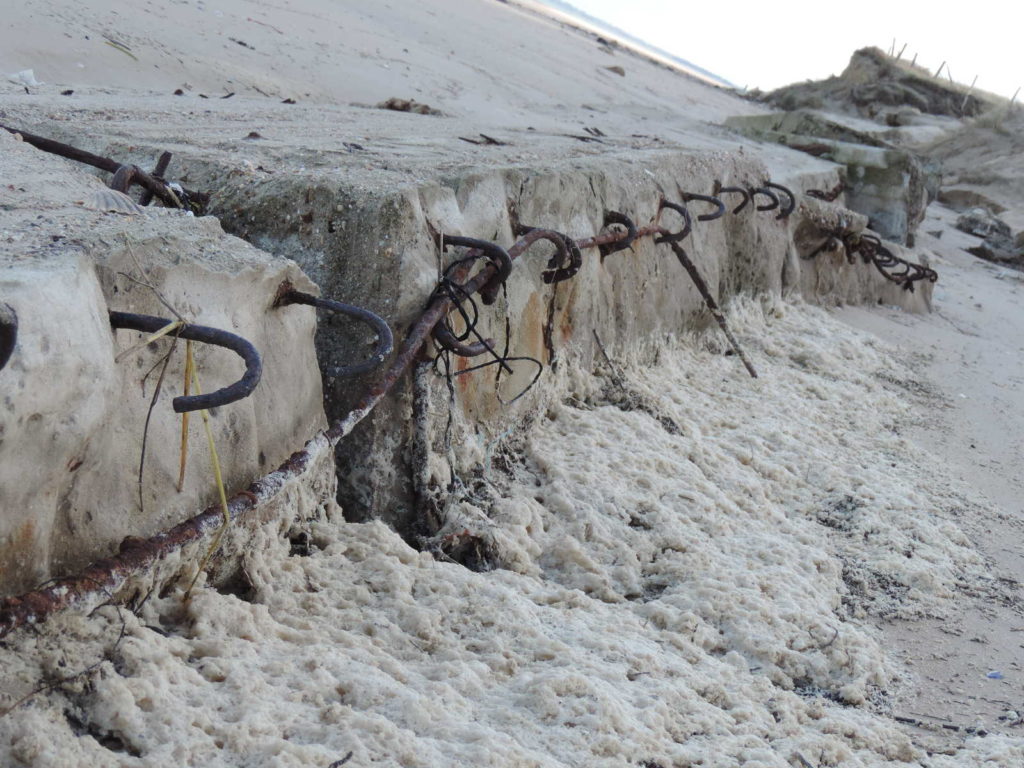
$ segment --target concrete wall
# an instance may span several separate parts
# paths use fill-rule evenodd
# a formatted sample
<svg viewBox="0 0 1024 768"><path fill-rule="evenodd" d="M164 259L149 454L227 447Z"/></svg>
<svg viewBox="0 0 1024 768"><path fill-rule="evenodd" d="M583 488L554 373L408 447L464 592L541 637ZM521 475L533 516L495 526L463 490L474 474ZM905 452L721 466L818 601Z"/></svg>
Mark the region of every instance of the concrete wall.
<svg viewBox="0 0 1024 768"><path fill-rule="evenodd" d="M605 209L622 211L644 226L655 214L660 196L679 201L682 191L710 194L714 183L756 185L769 175L760 161L742 153L632 152L578 163L549 163L543 170L523 167L477 170L395 189L353 189L339 172L314 171L256 186L239 175L218 186L214 208L228 230L296 261L335 298L359 303L385 315L400 339L426 305L441 267L459 256L458 248L440 255L431 231L495 240L506 247L515 241L512 217L525 225L557 229L579 239L599 232ZM537 357L546 366L540 386L509 407L496 398L494 368L455 378L458 417L485 443L534 418L548 398L564 395L567 362L590 368L598 354L595 331L611 353L652 354L664 340L712 323L698 292L670 250L648 238L603 260L595 249L585 252L583 267L572 281L546 286L540 278L553 247L540 243L517 260L507 291L494 307L482 308L481 331L504 345L505 317L511 322L510 355ZM827 303L881 301L926 310L930 284L913 296L895 287L867 265L826 258L804 261L814 237L839 224L836 213L802 205L787 221L750 210L696 226L684 245L721 304L740 293L798 291L810 300ZM349 519L383 518L411 536L421 525L413 484L418 459L412 447L414 427L412 389L408 381L337 448L340 500ZM350 325L321 329L317 342L322 364L354 358L366 345ZM357 379L324 382L328 417L341 418L375 377L373 373ZM507 400L527 384L535 368L523 361L503 380L500 391ZM780 179L796 189L834 185L834 174ZM843 226L863 229L867 218L849 212ZM444 418L437 418L430 439L437 445ZM674 214L666 213L666 224L676 227ZM693 202L694 215L706 209ZM793 239L800 227L802 246Z"/></svg>
<svg viewBox="0 0 1024 768"><path fill-rule="evenodd" d="M232 331L250 340L263 355L264 377L251 398L212 411L212 425L226 485L235 490L275 467L325 423L314 346L315 313L308 307L271 308L277 288L286 279L306 289L315 289L293 262L268 256L238 239L225 235L216 219L107 213L89 208L102 185L79 167L39 152L0 131L0 154L7 190L0 219L0 299L14 308L20 320L16 349L0 376L0 595L13 594L113 553L125 536L150 536L187 518L217 499L200 414L192 414L189 464L182 492L177 491L180 418L171 410L171 397L182 392L184 342L180 342L167 370L162 396L152 411L140 505L138 475L143 430L159 367L142 387L143 376L168 350L170 341L159 341L117 360L117 355L139 341L140 333L110 330L108 309L169 317L153 290L129 279L147 280L190 321ZM196 356L205 392L239 379L244 366L232 352L196 344Z"/></svg>

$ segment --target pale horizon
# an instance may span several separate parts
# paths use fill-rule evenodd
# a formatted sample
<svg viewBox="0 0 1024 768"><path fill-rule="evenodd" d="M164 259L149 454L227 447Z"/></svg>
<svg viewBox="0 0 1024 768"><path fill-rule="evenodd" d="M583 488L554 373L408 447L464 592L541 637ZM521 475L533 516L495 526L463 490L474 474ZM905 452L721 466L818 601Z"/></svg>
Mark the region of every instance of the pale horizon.
<svg viewBox="0 0 1024 768"><path fill-rule="evenodd" d="M969 86L977 75L976 88L1008 98L1024 83L1024 57L1018 40L1024 13L987 1L971 4L969 13L951 13L871 0L859 5L856 13L844 12L841 26L831 23L821 4L800 0L782 6L765 3L739 2L729 6L672 2L668 0L639 0L626 4L612 0L567 0L576 8L735 84L738 88L770 90L794 83L822 79L842 73L854 51L871 45L888 52L895 42L895 52L934 72L945 62L941 75Z"/></svg>

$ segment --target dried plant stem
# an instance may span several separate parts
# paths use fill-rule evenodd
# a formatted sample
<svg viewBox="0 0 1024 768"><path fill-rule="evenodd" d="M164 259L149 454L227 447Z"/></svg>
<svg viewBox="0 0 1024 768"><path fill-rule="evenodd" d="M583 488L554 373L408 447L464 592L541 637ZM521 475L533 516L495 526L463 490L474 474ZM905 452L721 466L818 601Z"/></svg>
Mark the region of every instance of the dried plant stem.
<svg viewBox="0 0 1024 768"><path fill-rule="evenodd" d="M139 349L163 337L164 336L177 330L185 324L182 321L176 320L163 327L158 331L145 338L118 354L115 358L115 362L119 362Z"/></svg>
<svg viewBox="0 0 1024 768"><path fill-rule="evenodd" d="M205 408L200 411L206 433L214 477L218 492L222 513L222 525L218 530L208 550L200 562L195 575L185 595L186 600L189 596L196 581L220 545L222 537L230 522L230 515L218 455L216 450L208 413ZM202 393L197 371L192 354L191 346L187 351L186 368L190 370L192 382L197 395Z"/></svg>
<svg viewBox="0 0 1024 768"><path fill-rule="evenodd" d="M179 476L177 486L177 492L182 492L184 482L187 460L188 447L189 411L182 412L179 470ZM186 358L183 393L186 397L190 395L193 360L192 340L186 340Z"/></svg>

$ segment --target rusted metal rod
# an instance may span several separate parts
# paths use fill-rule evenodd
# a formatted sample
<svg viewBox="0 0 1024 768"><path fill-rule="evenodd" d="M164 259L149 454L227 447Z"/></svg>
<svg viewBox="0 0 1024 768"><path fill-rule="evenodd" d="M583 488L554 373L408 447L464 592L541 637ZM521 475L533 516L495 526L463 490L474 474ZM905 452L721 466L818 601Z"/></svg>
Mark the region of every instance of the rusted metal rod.
<svg viewBox="0 0 1024 768"><path fill-rule="evenodd" d="M729 328L725 318L718 306L701 274L692 261L678 242L671 240L667 242L699 291L706 305L720 327L735 352L740 358L752 378L758 378L758 374L752 365Z"/></svg>
<svg viewBox="0 0 1024 768"><path fill-rule="evenodd" d="M156 165L151 175L158 180L163 182L168 167L172 158L172 152L163 151L159 157ZM153 194L149 189L145 189L140 196L139 205L146 206L152 202Z"/></svg>
<svg viewBox="0 0 1024 768"><path fill-rule="evenodd" d="M292 289L281 292L274 306L285 306L291 304L303 304L353 317L371 327L377 333L377 345L369 359L360 363L344 366L334 366L326 368L328 375L336 377L344 377L360 374L377 368L391 354L394 344L393 334L387 323L378 315L363 308L316 296Z"/></svg>
<svg viewBox="0 0 1024 768"><path fill-rule="evenodd" d="M148 571L160 561L188 546L213 536L222 528L223 512L219 502L192 518L148 539L129 537L122 541L118 555L95 561L77 575L53 581L46 587L15 597L0 599L0 640L21 626L38 624L61 610L75 606L92 608L108 600L122 589L133 575ZM247 490L237 493L228 500L228 514L233 521L259 506L284 495L286 488L308 471L316 458L331 448L330 442L321 434L306 443L303 450L296 452L276 470L249 485Z"/></svg>
<svg viewBox="0 0 1024 768"><path fill-rule="evenodd" d="M246 370L242 378L228 386L202 395L180 396L173 399L172 405L175 412L182 413L222 406L247 397L259 383L262 371L262 362L259 354L251 343L241 337L223 330L194 324L185 324L176 332L179 337L227 348L239 355L244 361ZM152 316L110 311L110 325L116 329L127 329L150 333L155 333L170 324L171 320Z"/></svg>
<svg viewBox="0 0 1024 768"><path fill-rule="evenodd" d="M21 136L25 142L36 148L116 175L123 165L112 159L91 153L58 141L0 124L0 128ZM167 207L180 208L181 202L178 197L168 186L137 166L127 166L132 169L131 183L137 184L162 201ZM203 206L208 199L207 195L186 190L188 197Z"/></svg>

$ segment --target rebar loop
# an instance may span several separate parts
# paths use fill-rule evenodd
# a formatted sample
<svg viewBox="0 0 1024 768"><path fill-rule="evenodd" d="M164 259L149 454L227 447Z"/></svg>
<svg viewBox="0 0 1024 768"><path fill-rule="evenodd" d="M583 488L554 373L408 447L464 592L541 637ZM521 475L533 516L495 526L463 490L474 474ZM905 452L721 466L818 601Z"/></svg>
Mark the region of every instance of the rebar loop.
<svg viewBox="0 0 1024 768"><path fill-rule="evenodd" d="M350 365L326 367L325 371L330 376L340 378L364 373L379 367L391 353L394 347L393 333L387 323L378 315L367 309L333 300L315 296L289 288L281 293L274 306L283 306L293 304L302 304L355 318L370 327L377 335L376 348L370 357L362 362Z"/></svg>
<svg viewBox="0 0 1024 768"><path fill-rule="evenodd" d="M241 379L231 385L202 395L178 396L173 399L172 405L174 412L181 413L223 406L242 399L251 394L261 380L262 362L259 354L250 342L239 336L223 330L194 324L184 324L175 332L178 337L226 348L238 354L245 362L245 372ZM109 316L112 328L134 330L146 333L154 333L170 325L173 321L159 317L122 312L110 311Z"/></svg>
<svg viewBox="0 0 1024 768"><path fill-rule="evenodd" d="M750 195L748 191L742 187L732 186L722 186L720 181L716 180L714 184L713 196L718 197L725 193L741 195L742 199L740 203L732 210L733 215L738 214L747 206L750 201Z"/></svg>
<svg viewBox="0 0 1024 768"><path fill-rule="evenodd" d="M750 198L754 203L757 211L767 211L774 210L780 207L780 202L777 196L770 190L764 187L758 187L749 189ZM769 202L762 205L756 205L756 195L760 194L769 198Z"/></svg>
<svg viewBox="0 0 1024 768"><path fill-rule="evenodd" d="M542 239L553 243L556 249L555 253L549 260L547 265L548 269L540 274L545 285L561 282L570 279L576 275L582 265L582 256L581 251L575 240L563 233L549 229L536 228L523 225L519 225L516 229L516 235L522 237L522 241L526 241L530 244Z"/></svg>
<svg viewBox="0 0 1024 768"><path fill-rule="evenodd" d="M715 206L716 210L712 212L698 215L697 220L701 222L716 220L726 213L726 206L719 198L712 196L708 196L695 193L681 192L682 200L686 203L694 201L700 201L708 203Z"/></svg>
<svg viewBox="0 0 1024 768"><path fill-rule="evenodd" d="M626 228L626 238L618 242L599 245L599 251L602 259L618 251L629 249L638 236L637 228L634 222L626 215L617 211L607 210L604 215L603 228L607 228L613 225L620 225Z"/></svg>
<svg viewBox="0 0 1024 768"><path fill-rule="evenodd" d="M443 234L441 238L441 248L452 245L478 250L495 264L497 270L479 290L482 302L486 305L492 304L496 301L498 293L502 285L511 273L512 267L512 260L508 253L494 242L479 239Z"/></svg>
<svg viewBox="0 0 1024 768"><path fill-rule="evenodd" d="M792 214L795 209L796 203L796 198L793 192L783 185L767 180L762 185L767 189L772 189L780 191L788 197L788 201L782 206L780 212L776 217L777 220L782 220L787 218Z"/></svg>
<svg viewBox="0 0 1024 768"><path fill-rule="evenodd" d="M686 238L692 230L692 223L690 215L685 205L678 204L662 199L659 204L659 212L667 208L679 213L683 219L684 225L680 231L674 233L662 227L660 235L654 238L654 242L659 244L666 243L675 243L680 242Z"/></svg>

